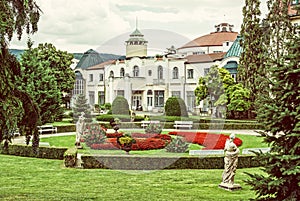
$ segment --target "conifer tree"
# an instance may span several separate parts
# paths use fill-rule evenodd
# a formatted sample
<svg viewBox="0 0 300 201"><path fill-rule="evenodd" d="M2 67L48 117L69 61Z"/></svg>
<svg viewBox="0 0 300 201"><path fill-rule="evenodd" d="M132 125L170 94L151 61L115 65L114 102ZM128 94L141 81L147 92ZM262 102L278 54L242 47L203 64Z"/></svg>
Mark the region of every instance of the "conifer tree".
<svg viewBox="0 0 300 201"><path fill-rule="evenodd" d="M294 36L292 27L287 12L289 0L268 0L269 13L266 20L270 27L270 44L268 53L269 57L266 63L266 67L268 70L268 75L264 80L270 86L266 88L267 93L260 94L258 101L259 105L258 118L264 125L265 131L260 133L264 136L264 141L270 144L270 152L266 153L257 153L257 159L262 163L264 174L250 174L251 178L247 181L257 193L257 200L300 200L300 132L300 87L299 83L300 77L300 70L299 66L300 60L300 43L299 36Z"/></svg>
<svg viewBox="0 0 300 201"><path fill-rule="evenodd" d="M260 0L245 0L245 5L243 8L243 21L241 29L242 40L241 41L241 46L243 50L238 68L238 82L242 83L244 87L250 91L250 99L251 105L248 114L249 118L255 118L255 110L254 105L256 98L257 93L259 89L257 86L259 86L258 77L264 75L258 75L263 72L259 71L262 67L263 59L263 53L262 44L263 42L262 37L263 31L260 25L260 20L259 16L261 15L260 6Z"/></svg>
<svg viewBox="0 0 300 201"><path fill-rule="evenodd" d="M77 122L80 115L84 112L85 122L92 122L91 110L90 106L87 102L87 100L83 94L78 94L80 95L77 95L73 108L73 122L75 123Z"/></svg>

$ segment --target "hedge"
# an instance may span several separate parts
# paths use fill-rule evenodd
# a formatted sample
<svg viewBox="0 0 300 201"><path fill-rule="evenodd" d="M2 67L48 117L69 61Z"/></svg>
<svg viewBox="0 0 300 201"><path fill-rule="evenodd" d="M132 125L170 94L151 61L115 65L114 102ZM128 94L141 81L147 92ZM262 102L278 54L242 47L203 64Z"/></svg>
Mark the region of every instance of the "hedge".
<svg viewBox="0 0 300 201"><path fill-rule="evenodd" d="M0 147L0 154L4 154L20 156L29 157L43 158L50 159L56 159L63 160L64 158L64 154L67 150L69 148L61 147L62 148L54 147L39 147L38 150L37 154L34 153L33 150L32 146L23 145L17 144L19 145L13 144L11 145L9 145L8 150L4 150L3 146L1 144Z"/></svg>
<svg viewBox="0 0 300 201"><path fill-rule="evenodd" d="M88 169L100 168L101 169L109 169L132 170L146 170L169 169L224 169L224 156L213 156L197 157L193 156L179 157L151 157L135 156L131 155L127 156L102 156L82 155L81 157L83 168ZM259 162L255 160L253 155L245 155L239 156L238 163L238 168L244 168L257 167L259 166Z"/></svg>
<svg viewBox="0 0 300 201"><path fill-rule="evenodd" d="M73 125L59 126L57 126L57 131L58 133L71 132L75 132L76 131L76 127L75 124Z"/></svg>
<svg viewBox="0 0 300 201"><path fill-rule="evenodd" d="M223 130L221 129L228 130L233 130L252 129L259 129L263 130L264 129L262 125L258 123L197 123L193 122L193 128L191 129L216 130ZM121 122L120 128L128 128L137 129L142 128L141 126L141 122ZM57 126L58 130L58 133L65 132L75 132L76 130L75 125L69 125L65 126ZM161 121L161 124L164 129L174 129L173 124L174 126L174 122ZM103 121L98 123L102 125L103 125L107 128L111 128L109 122Z"/></svg>

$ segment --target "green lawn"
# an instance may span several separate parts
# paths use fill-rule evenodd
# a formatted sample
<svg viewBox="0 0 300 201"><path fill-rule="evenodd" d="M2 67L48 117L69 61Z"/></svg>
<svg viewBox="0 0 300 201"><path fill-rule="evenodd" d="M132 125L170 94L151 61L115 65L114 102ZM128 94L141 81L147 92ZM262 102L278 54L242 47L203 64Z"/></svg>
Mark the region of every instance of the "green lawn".
<svg viewBox="0 0 300 201"><path fill-rule="evenodd" d="M99 169L71 169L63 167L63 161L57 160L42 159L0 155L0 200L31 200L39 201L46 200L81 200L122 201L126 200L135 201L165 201L199 201L219 201L248 200L255 197L254 193L243 181L248 178L243 172L254 173L260 172L259 168L243 169L238 169L235 179L235 183L239 183L243 190L231 192L218 188L218 185L221 181L222 170L167 170L145 171L123 171Z"/></svg>

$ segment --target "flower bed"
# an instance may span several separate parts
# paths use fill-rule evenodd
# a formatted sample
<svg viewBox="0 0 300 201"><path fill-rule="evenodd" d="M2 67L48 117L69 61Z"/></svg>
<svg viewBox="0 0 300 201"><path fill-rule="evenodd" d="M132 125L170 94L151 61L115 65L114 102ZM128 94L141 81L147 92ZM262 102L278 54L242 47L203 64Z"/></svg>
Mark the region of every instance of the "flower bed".
<svg viewBox="0 0 300 201"><path fill-rule="evenodd" d="M137 138L136 141L136 143L132 145L132 150L144 150L159 149L163 149L169 142L166 140L158 138ZM105 150L114 150L121 149L120 145L118 145L117 140L117 138L107 138L105 143L97 143L93 144L90 146L92 149Z"/></svg>
<svg viewBox="0 0 300 201"><path fill-rule="evenodd" d="M229 136L222 134L203 133L201 132L187 132L173 131L168 133L170 134L168 135L175 135L184 137L184 138L187 142L192 143L198 144L204 146L206 147L202 149L224 149L225 145L227 139L229 139ZM242 140L238 138L236 138L235 137L234 142L237 146L241 146L242 144Z"/></svg>

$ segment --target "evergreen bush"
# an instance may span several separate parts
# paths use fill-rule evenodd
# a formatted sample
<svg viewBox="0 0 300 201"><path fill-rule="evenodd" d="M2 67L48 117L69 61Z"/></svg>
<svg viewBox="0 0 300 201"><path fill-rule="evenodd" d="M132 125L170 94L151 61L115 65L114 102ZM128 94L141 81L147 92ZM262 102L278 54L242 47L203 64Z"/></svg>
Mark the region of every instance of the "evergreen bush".
<svg viewBox="0 0 300 201"><path fill-rule="evenodd" d="M130 113L128 101L122 96L117 96L114 100L112 104L112 114L118 114L129 115Z"/></svg>
<svg viewBox="0 0 300 201"><path fill-rule="evenodd" d="M85 122L92 122L91 109L88 103L87 104L87 100L83 94L79 94L76 98L73 108L73 121L75 124L78 120L78 119L82 112L84 112Z"/></svg>
<svg viewBox="0 0 300 201"><path fill-rule="evenodd" d="M170 144L166 147L166 151L168 152L181 153L185 153L187 151L189 144L186 142L180 137L175 137L177 138L173 138Z"/></svg>
<svg viewBox="0 0 300 201"><path fill-rule="evenodd" d="M165 106L165 110L166 116L175 116L188 117L188 113L187 111L185 101L184 103L183 99L176 97L170 97L166 102Z"/></svg>

